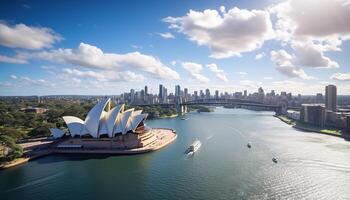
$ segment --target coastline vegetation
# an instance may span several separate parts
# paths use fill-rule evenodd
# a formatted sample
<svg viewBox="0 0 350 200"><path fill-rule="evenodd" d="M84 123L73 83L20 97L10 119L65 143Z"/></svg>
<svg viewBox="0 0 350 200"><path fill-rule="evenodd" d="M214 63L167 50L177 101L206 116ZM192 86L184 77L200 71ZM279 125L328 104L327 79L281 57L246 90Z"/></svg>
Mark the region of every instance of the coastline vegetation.
<svg viewBox="0 0 350 200"><path fill-rule="evenodd" d="M214 111L214 107L209 106L197 105L192 105L188 106L188 111L192 111L203 112L212 112Z"/></svg>
<svg viewBox="0 0 350 200"><path fill-rule="evenodd" d="M277 115L274 117L276 117L287 124L292 126L292 127L300 130L314 132L336 136L343 137L344 135L343 131L335 128L329 127L320 127L308 124L298 121L291 119L286 116L282 115Z"/></svg>

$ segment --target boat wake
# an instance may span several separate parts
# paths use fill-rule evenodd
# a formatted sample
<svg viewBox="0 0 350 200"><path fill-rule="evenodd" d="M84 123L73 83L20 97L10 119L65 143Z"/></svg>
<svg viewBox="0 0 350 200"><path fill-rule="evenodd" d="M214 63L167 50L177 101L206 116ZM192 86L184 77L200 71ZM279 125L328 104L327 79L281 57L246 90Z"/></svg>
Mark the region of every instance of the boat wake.
<svg viewBox="0 0 350 200"><path fill-rule="evenodd" d="M36 185L49 180L54 179L64 174L64 172L58 172L60 173L53 174L53 175L42 178L32 181L29 182L23 185L13 188L7 190L4 192L11 192L27 187L31 186Z"/></svg>
<svg viewBox="0 0 350 200"><path fill-rule="evenodd" d="M206 137L206 140L210 140L213 136L214 135L209 135L211 136Z"/></svg>

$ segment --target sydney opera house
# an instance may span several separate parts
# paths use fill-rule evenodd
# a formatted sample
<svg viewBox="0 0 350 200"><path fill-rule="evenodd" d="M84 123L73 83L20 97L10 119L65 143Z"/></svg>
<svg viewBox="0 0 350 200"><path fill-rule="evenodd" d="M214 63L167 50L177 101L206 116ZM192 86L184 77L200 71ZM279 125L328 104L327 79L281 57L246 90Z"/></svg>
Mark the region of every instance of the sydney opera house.
<svg viewBox="0 0 350 200"><path fill-rule="evenodd" d="M60 144L61 147L81 147L93 149L109 148L110 149L124 149L141 148L161 143L159 134L162 132L162 129L152 129L146 126L144 122L147 117L147 114L143 114L141 110L135 110L132 108L124 111L124 104L118 105L112 108L111 107L111 99L107 98L106 99L99 101L88 113L85 120L72 116L64 116L63 118L68 128L71 137ZM63 136L63 131L59 129L50 129L54 138L58 138Z"/></svg>

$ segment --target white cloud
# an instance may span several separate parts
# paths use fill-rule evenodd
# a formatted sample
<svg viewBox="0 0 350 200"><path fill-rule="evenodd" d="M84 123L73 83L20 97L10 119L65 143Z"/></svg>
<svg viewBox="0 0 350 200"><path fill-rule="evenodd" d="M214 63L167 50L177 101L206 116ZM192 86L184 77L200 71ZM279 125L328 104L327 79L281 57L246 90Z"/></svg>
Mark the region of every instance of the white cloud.
<svg viewBox="0 0 350 200"><path fill-rule="evenodd" d="M286 1L270 7L269 12L277 16L277 21L275 24L276 38L282 41L282 46L290 45L294 52L291 61L292 65L300 67L333 68L339 67L338 63L325 56L324 53L328 51L341 51L340 45L341 45L343 41L350 39L350 26L348 25L350 20L350 0L310 0L306 1L302 0L286 0Z"/></svg>
<svg viewBox="0 0 350 200"><path fill-rule="evenodd" d="M273 37L273 31L269 13L267 11L259 10L251 10L251 11L234 7L226 12L222 12L225 9L221 9L222 14L215 10L208 9L201 12L190 10L185 16L179 17L167 17L162 20L170 24L169 28L175 29L180 32L188 36L191 41L195 41L199 45L203 45L207 46L211 49L212 53L211 57L218 58L225 58L233 56L239 56L241 53L253 51L261 47L265 41Z"/></svg>
<svg viewBox="0 0 350 200"><path fill-rule="evenodd" d="M22 59L20 55L16 55L15 57L11 57L3 55L0 55L0 62L10 63L15 64L26 64L27 62L27 60L23 58Z"/></svg>
<svg viewBox="0 0 350 200"><path fill-rule="evenodd" d="M162 38L167 39L174 39L175 37L172 33L168 32L164 33L158 33L158 36L159 34Z"/></svg>
<svg viewBox="0 0 350 200"><path fill-rule="evenodd" d="M173 60L169 63L173 66L175 66L177 62L176 60Z"/></svg>
<svg viewBox="0 0 350 200"><path fill-rule="evenodd" d="M297 39L310 37L315 38L321 38L326 39L330 37L333 37L345 39L350 37L350 28L349 24L350 18L350 4L348 0L307 0L309 1L301 0L288 0L270 8L270 12L276 14L278 19L276 24L276 28L280 35L287 36L282 38L286 39L290 38Z"/></svg>
<svg viewBox="0 0 350 200"><path fill-rule="evenodd" d="M64 78L65 79L72 78L80 78L87 78L94 79L98 81L102 81L117 82L121 81L134 82L139 82L144 81L144 76L135 74L136 73L128 71L120 72L110 71L106 70L100 71L94 71L88 70L90 71L84 71L76 69L65 68L63 69L62 70L62 74Z"/></svg>
<svg viewBox="0 0 350 200"><path fill-rule="evenodd" d="M338 63L323 55L323 47L319 45L315 45L315 44L309 41L310 42L298 42L294 41L293 43L292 41L292 48L294 49L295 53L294 63L299 66L309 67L326 68L335 68L340 67Z"/></svg>
<svg viewBox="0 0 350 200"><path fill-rule="evenodd" d="M272 77L263 77L264 80L272 80L274 78Z"/></svg>
<svg viewBox="0 0 350 200"><path fill-rule="evenodd" d="M222 81L227 83L228 81L228 79L225 73L222 69L219 69L217 65L215 63L211 63L211 64L206 65L209 69L210 71L215 73L217 78Z"/></svg>
<svg viewBox="0 0 350 200"><path fill-rule="evenodd" d="M23 83L27 85L37 86L44 87L52 87L56 85L53 83L48 82L47 80L41 79L33 79L29 77L23 76L18 79Z"/></svg>
<svg viewBox="0 0 350 200"><path fill-rule="evenodd" d="M10 78L13 79L18 79L18 77L17 76L12 74L11 76L10 74Z"/></svg>
<svg viewBox="0 0 350 200"><path fill-rule="evenodd" d="M201 74L199 73L202 71L203 67L201 64L190 62L183 62L182 65L183 68L187 70L190 74L192 78L202 83L208 83L209 81L209 79Z"/></svg>
<svg viewBox="0 0 350 200"><path fill-rule="evenodd" d="M126 70L129 71L136 71L143 72L149 75L154 78L159 78L163 79L176 80L180 79L179 74L175 71L163 64L159 59L149 55L145 55L138 52L133 52L125 54L104 53L102 50L95 46L83 43L80 43L78 49L61 49L48 51L44 51L30 54L29 56L34 58L38 58L44 60L48 60L54 62L71 64L77 66L87 67L92 68L102 69L121 72Z"/></svg>
<svg viewBox="0 0 350 200"><path fill-rule="evenodd" d="M24 24L19 24L12 26L4 23L0 23L0 45L13 48L36 49L41 49L47 47L51 47L56 42L61 40L60 36L49 28L41 27L37 27L27 26Z"/></svg>
<svg viewBox="0 0 350 200"><path fill-rule="evenodd" d="M264 57L265 55L265 53L260 53L256 55L255 58L257 60L258 60Z"/></svg>
<svg viewBox="0 0 350 200"><path fill-rule="evenodd" d="M243 80L239 82L241 86L248 88L255 89L256 89L261 86L262 83L258 81L248 80Z"/></svg>
<svg viewBox="0 0 350 200"><path fill-rule="evenodd" d="M277 51L272 51L270 52L271 56L271 61L273 61L275 63L276 67L277 70L281 73L289 77L295 77L303 79L312 79L313 77L307 75L304 71L304 70L299 67L294 65L293 62L293 56L289 54L284 50L281 50Z"/></svg>
<svg viewBox="0 0 350 200"><path fill-rule="evenodd" d="M236 72L237 75L242 76L242 77L247 75L249 73L245 72L239 71L241 72Z"/></svg>
<svg viewBox="0 0 350 200"><path fill-rule="evenodd" d="M331 76L330 79L340 81L350 81L350 72L348 73L336 73Z"/></svg>

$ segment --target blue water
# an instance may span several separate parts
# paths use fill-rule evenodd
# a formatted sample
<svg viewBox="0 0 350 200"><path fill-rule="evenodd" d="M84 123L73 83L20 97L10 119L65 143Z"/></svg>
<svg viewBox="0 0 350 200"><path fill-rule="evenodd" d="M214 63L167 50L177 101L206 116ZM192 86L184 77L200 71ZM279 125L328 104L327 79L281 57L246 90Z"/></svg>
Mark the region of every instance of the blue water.
<svg viewBox="0 0 350 200"><path fill-rule="evenodd" d="M350 199L350 143L340 138L313 133L309 133L296 130L273 117L271 112L261 112L238 109L217 108L213 113L188 113L188 120L182 120L178 118L170 119L148 120L147 124L152 127L163 127L175 129L178 134L177 140L169 146L156 152L141 155L127 156L102 156L60 155L49 156L12 169L0 171L0 199L33 199L37 200L46 199L83 199L87 200L106 199L259 199ZM184 156L184 151L196 139L202 140L202 148L192 156ZM279 161L276 165L271 161L272 157L278 157ZM245 146L249 141L252 145L251 150Z"/></svg>

